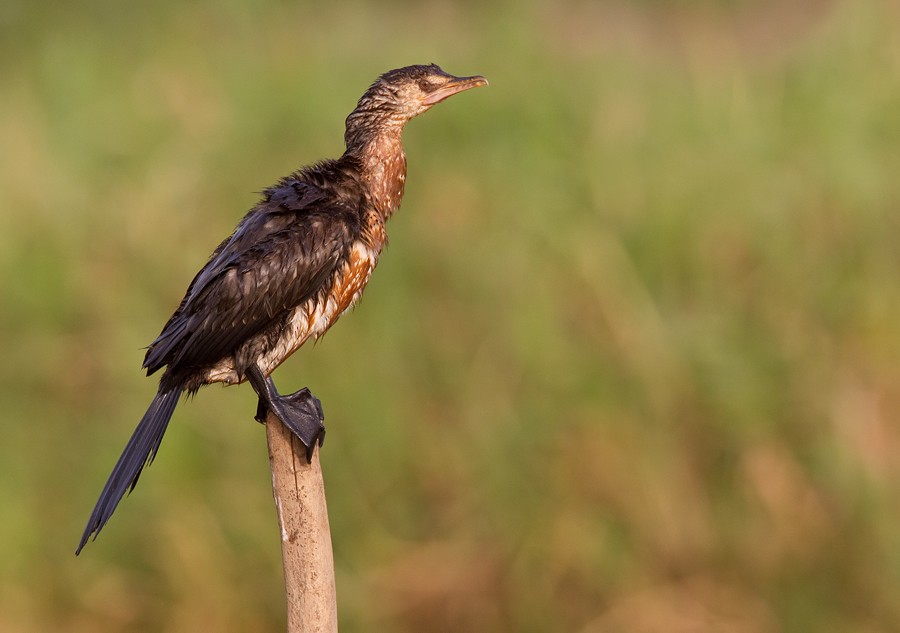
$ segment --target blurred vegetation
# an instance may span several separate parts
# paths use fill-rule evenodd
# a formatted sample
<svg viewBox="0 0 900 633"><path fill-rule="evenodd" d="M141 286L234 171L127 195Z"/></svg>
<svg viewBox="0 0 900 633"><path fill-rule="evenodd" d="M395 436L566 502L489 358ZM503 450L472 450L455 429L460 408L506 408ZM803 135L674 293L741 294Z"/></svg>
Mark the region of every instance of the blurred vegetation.
<svg viewBox="0 0 900 633"><path fill-rule="evenodd" d="M900 630L900 213L900 9L890 0L465 2L76 2L67 4L6 0L0 7L0 276L2 280L0 391L0 631L278 631L284 623L279 547L262 433L250 388L208 389L178 409L159 456L97 542L75 560L73 550L103 481L156 388L139 370L143 347L156 336L195 271L267 184L298 166L342 151L342 121L369 82L389 67L435 61L452 73L488 75L492 86L451 99L406 129L409 179L404 206L390 224L391 243L360 307L314 348L301 350L275 376L283 391L307 385L324 401L329 431L323 457L335 550L343 631L876 632Z"/></svg>

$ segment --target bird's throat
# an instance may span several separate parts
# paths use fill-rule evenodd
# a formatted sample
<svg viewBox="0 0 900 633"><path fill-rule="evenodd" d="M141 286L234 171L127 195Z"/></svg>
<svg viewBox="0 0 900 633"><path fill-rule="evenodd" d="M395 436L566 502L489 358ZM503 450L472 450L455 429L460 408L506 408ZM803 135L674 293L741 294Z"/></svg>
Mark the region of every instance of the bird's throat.
<svg viewBox="0 0 900 633"><path fill-rule="evenodd" d="M404 192L406 176L406 159L399 131L395 132L391 130L372 137L369 141L347 151L353 153L360 164L362 180L366 185L375 207L384 220L388 219L400 205Z"/></svg>

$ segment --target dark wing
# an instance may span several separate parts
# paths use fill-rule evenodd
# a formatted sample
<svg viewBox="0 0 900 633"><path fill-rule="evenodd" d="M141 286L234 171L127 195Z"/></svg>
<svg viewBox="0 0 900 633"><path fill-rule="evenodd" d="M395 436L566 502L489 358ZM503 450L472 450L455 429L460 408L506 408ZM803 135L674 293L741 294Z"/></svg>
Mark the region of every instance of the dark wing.
<svg viewBox="0 0 900 633"><path fill-rule="evenodd" d="M192 282L182 302L157 339L150 345L143 364L150 374L167 365L172 369L208 366L235 352L238 347L288 311L317 293L346 256L359 229L358 215L349 209L329 204L322 193L310 186L304 189L304 195L296 195L296 184L293 191L270 190L268 198L245 217L230 238L222 243Z"/></svg>

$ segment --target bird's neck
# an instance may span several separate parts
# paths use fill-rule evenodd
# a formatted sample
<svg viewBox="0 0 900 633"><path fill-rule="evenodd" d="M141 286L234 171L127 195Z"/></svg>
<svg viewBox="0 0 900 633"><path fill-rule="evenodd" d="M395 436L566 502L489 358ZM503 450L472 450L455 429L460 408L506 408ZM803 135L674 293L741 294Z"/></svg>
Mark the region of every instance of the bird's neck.
<svg viewBox="0 0 900 633"><path fill-rule="evenodd" d="M406 173L406 157L403 149L400 129L387 129L362 139L348 146L345 156L352 156L360 167L361 177L368 190L376 209L384 220L388 219L399 206L404 192Z"/></svg>

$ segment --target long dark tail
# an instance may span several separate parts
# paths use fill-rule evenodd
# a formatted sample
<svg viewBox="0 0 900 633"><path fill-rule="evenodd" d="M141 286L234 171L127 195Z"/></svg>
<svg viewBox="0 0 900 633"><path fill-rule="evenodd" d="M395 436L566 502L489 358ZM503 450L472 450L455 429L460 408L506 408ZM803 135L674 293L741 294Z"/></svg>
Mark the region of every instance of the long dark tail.
<svg viewBox="0 0 900 633"><path fill-rule="evenodd" d="M110 517L124 495L134 489L143 468L153 461L181 393L181 389L173 389L166 392L161 389L152 402L136 428L114 468L95 506L87 524L76 553L78 555L93 533L95 539Z"/></svg>

